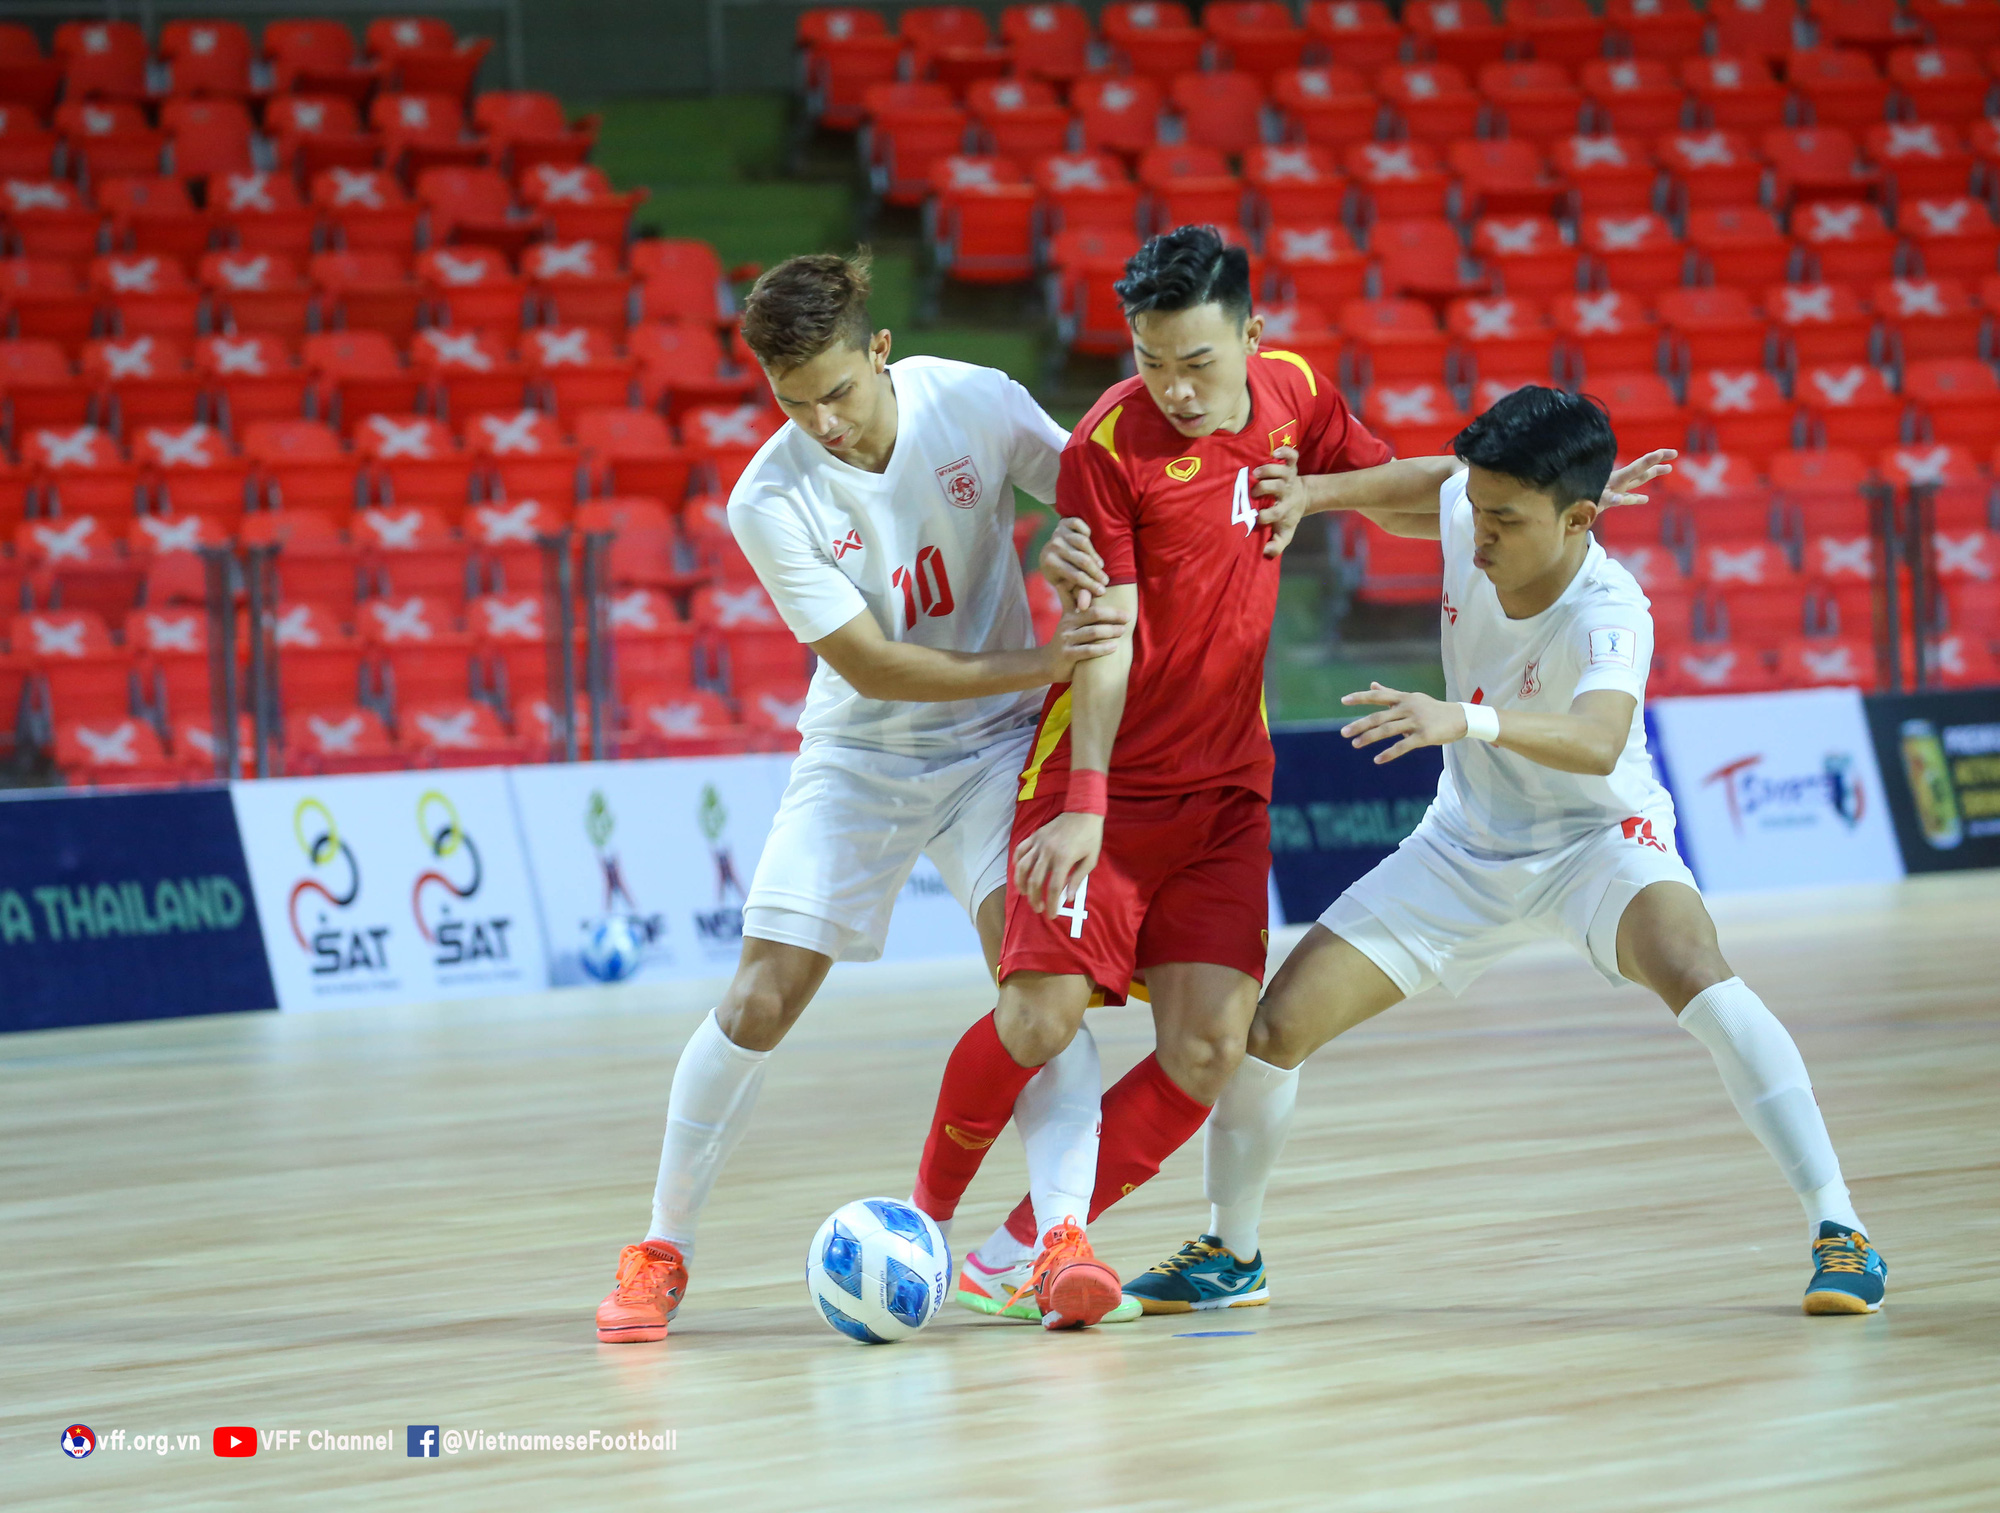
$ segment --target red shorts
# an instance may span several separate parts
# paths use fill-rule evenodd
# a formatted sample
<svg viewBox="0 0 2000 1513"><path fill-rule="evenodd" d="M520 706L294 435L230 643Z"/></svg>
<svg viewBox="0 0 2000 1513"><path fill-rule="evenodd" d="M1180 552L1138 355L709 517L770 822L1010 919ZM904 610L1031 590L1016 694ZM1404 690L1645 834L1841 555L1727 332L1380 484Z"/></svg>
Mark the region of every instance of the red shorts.
<svg viewBox="0 0 2000 1513"><path fill-rule="evenodd" d="M1268 941L1270 862L1268 804L1256 792L1232 786L1167 797L1110 799L1100 859L1079 894L1054 922L1028 908L1009 869L1000 980L1019 970L1088 977L1110 1003L1122 1003L1136 971L1167 962L1194 962L1227 965L1262 982ZM1017 804L1012 832L1015 847L1064 810L1061 794Z"/></svg>

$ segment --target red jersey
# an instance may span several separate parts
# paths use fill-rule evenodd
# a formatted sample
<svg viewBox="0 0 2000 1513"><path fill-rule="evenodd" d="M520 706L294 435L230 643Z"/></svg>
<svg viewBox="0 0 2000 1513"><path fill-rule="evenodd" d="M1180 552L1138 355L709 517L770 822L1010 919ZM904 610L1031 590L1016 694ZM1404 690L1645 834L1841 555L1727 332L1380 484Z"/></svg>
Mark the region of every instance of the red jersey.
<svg viewBox="0 0 2000 1513"><path fill-rule="evenodd" d="M1110 389L1079 423L1063 453L1057 491L1058 512L1085 520L1112 584L1138 584L1138 613L1128 691L1109 772L1109 793L1129 797L1184 793L1210 787L1241 786L1269 799L1273 760L1263 702L1263 666L1278 595L1280 560L1263 556L1270 532L1257 522L1251 474L1282 445L1297 448L1301 475L1345 471L1386 463L1392 451L1355 420L1335 386L1294 353L1266 350L1249 360L1250 418L1241 430L1188 439L1173 429L1136 376ZM1064 789L1070 758L1070 689L1067 684L1051 687L1018 794L1023 801Z"/></svg>

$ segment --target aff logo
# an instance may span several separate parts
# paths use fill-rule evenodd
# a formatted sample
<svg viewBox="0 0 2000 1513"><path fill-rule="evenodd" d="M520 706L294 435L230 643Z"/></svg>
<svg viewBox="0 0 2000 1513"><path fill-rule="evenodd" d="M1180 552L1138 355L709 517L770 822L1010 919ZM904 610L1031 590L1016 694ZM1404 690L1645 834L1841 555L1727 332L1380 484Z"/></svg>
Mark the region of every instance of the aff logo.
<svg viewBox="0 0 2000 1513"><path fill-rule="evenodd" d="M1649 847L1664 853L1669 849L1655 832L1653 822L1647 818L1632 816L1621 821L1621 829L1624 838L1639 845Z"/></svg>

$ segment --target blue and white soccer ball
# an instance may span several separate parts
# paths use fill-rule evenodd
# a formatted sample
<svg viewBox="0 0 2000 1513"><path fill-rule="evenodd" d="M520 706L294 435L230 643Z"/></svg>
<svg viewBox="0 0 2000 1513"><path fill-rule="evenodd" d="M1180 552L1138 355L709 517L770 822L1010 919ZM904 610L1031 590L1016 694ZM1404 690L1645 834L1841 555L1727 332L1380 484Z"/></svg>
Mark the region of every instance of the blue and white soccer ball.
<svg viewBox="0 0 2000 1513"><path fill-rule="evenodd" d="M591 928L584 941L580 955L582 967L595 980L606 983L621 981L633 975L640 965L641 945L637 932L628 918L621 915L612 915L600 920Z"/></svg>
<svg viewBox="0 0 2000 1513"><path fill-rule="evenodd" d="M908 1203L886 1198L869 1198L850 1203L829 1216L814 1237L808 1257L808 1284L814 1303L830 1327L852 1339L869 1344L893 1342L910 1336L935 1319L948 1295L954 1266L944 1238L934 1221Z"/></svg>

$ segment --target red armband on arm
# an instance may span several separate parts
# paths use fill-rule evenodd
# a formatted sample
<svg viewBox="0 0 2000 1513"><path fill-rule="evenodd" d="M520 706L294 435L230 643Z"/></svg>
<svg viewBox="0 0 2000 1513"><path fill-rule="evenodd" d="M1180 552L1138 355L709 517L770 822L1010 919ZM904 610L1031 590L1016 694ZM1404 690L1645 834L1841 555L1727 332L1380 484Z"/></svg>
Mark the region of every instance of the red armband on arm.
<svg viewBox="0 0 2000 1513"><path fill-rule="evenodd" d="M1108 812L1108 774L1098 771L1072 769L1069 774L1064 808L1066 812L1093 814L1102 817Z"/></svg>

